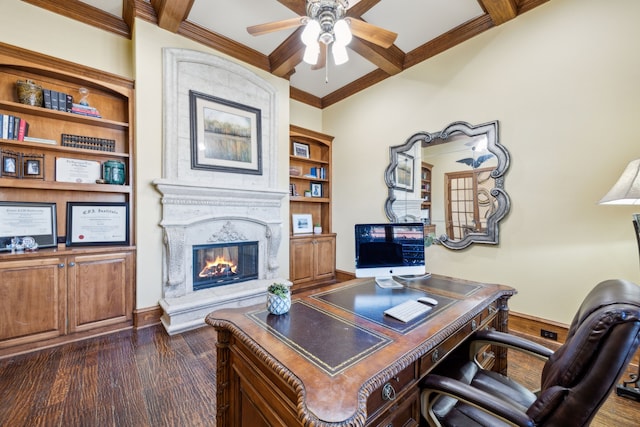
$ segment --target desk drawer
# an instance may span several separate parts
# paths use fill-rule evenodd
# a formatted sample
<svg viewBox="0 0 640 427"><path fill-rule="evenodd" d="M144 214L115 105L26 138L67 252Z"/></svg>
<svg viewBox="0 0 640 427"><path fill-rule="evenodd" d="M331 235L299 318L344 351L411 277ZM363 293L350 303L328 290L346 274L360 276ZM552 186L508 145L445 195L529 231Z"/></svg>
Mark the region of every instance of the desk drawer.
<svg viewBox="0 0 640 427"><path fill-rule="evenodd" d="M369 419L376 416L383 407L399 398L400 396L407 388L415 385L417 381L416 364L412 363L380 387L374 390L369 397L367 401L367 413Z"/></svg>
<svg viewBox="0 0 640 427"><path fill-rule="evenodd" d="M420 391L416 386L414 389L393 405L371 424L372 426L383 427L415 427L419 426L420 418L420 399L419 401Z"/></svg>
<svg viewBox="0 0 640 427"><path fill-rule="evenodd" d="M437 364L451 353L456 347L462 343L476 330L491 327L491 323L496 317L498 311L494 303L477 315L439 345L421 357L419 361L419 375L422 377L433 369Z"/></svg>

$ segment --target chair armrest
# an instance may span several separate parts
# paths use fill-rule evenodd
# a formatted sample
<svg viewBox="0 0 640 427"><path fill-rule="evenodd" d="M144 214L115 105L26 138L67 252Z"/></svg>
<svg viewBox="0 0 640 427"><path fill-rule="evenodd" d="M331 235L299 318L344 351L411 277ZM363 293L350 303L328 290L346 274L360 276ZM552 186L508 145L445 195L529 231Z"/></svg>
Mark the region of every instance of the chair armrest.
<svg viewBox="0 0 640 427"><path fill-rule="evenodd" d="M430 394L444 394L466 403L516 426L527 427L532 427L535 425L533 420L528 417L526 413L486 392L451 378L433 374L428 374L421 383L421 390ZM431 400L429 395L429 416L433 417L431 409Z"/></svg>
<svg viewBox="0 0 640 427"><path fill-rule="evenodd" d="M546 347L526 339L503 332L487 330L482 330L477 332L470 338L471 342L470 353L472 360L479 348L488 344L506 347L523 352L527 353L542 359L547 359L555 352Z"/></svg>

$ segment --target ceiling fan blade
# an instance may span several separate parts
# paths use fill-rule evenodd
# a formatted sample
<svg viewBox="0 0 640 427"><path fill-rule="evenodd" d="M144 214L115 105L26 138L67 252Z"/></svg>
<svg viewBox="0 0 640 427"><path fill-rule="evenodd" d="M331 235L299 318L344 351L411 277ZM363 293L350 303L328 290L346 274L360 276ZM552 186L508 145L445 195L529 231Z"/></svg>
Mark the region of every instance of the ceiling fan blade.
<svg viewBox="0 0 640 427"><path fill-rule="evenodd" d="M359 19L348 16L347 21L349 23L352 34L362 39L380 46L384 48L388 48L393 45L397 37L397 34L391 31L385 29L368 23Z"/></svg>
<svg viewBox="0 0 640 427"><path fill-rule="evenodd" d="M317 60L316 64L311 66L311 70L318 70L324 68L326 64L328 51L328 46L324 43L320 43L320 53Z"/></svg>
<svg viewBox="0 0 640 427"><path fill-rule="evenodd" d="M256 36L286 29L293 28L300 26L306 23L308 19L307 17L296 17L294 18L256 25L248 27L247 28L248 33L254 36Z"/></svg>

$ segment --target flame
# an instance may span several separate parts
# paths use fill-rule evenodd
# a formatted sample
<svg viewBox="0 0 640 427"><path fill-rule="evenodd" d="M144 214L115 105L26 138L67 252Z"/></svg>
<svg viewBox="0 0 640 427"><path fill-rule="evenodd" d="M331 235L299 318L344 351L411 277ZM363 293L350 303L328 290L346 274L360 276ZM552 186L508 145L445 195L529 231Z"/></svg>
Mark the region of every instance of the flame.
<svg viewBox="0 0 640 427"><path fill-rule="evenodd" d="M237 265L233 264L233 262L227 260L222 256L218 256L214 261L208 260L207 259L206 264L198 276L203 278L227 275L231 275L236 274L237 270Z"/></svg>

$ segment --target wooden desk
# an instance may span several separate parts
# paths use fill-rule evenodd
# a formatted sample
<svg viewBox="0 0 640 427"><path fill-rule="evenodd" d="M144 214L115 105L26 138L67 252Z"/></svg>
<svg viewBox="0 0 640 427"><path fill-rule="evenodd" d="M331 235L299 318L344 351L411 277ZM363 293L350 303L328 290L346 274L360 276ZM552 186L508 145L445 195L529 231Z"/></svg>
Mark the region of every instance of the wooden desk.
<svg viewBox="0 0 640 427"><path fill-rule="evenodd" d="M284 426L307 425L320 426L419 425L419 381L476 329L491 327L506 332L508 317L508 300L515 292L512 288L434 276L426 280L407 282L407 287L399 290L381 289L370 279L358 279L328 286L294 295L291 310L288 314L279 316L268 314L263 305L237 309L222 309L207 315L206 322L216 328L218 335L217 366L217 426ZM405 324L383 315L383 310L404 300L426 294L438 300L439 305L424 317ZM496 357L494 368L506 373L506 351L501 351Z"/></svg>

